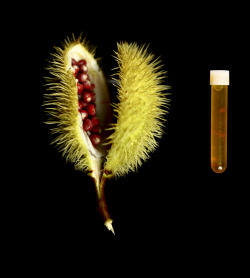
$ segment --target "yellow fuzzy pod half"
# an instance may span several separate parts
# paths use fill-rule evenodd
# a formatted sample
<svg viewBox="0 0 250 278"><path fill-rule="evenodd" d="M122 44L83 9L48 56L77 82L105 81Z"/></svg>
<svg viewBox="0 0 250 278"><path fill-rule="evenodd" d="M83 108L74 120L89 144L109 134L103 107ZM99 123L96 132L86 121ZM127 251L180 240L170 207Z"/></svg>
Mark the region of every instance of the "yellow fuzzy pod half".
<svg viewBox="0 0 250 278"><path fill-rule="evenodd" d="M126 43L119 43L116 55L116 59L119 65L117 74L118 94L119 103L114 108L118 122L112 126L113 133L109 138L111 146L106 158L105 170L115 176L122 176L126 174L130 171L134 171L149 157L149 153L155 150L158 145L156 139L162 136L166 110L169 104L169 100L166 96L165 90L169 89L169 86L163 85L162 82L166 74L163 70L159 60L155 59L153 54L149 54L145 46L140 47L135 43L130 44Z"/></svg>
<svg viewBox="0 0 250 278"><path fill-rule="evenodd" d="M67 161L73 163L76 169L82 171L89 173L95 180L96 184L100 183L101 166L106 154L106 149L101 146L94 148L87 134L82 127L82 122L78 108L78 98L76 80L72 72L71 61L73 57L75 60L86 59L89 69L89 74L91 81L95 83L95 90L97 97L96 104L98 108L97 115L101 114L100 120L103 127L106 127L111 120L111 109L108 88L102 71L99 66L95 57L95 48L91 47L86 41L79 38L71 40L68 38L64 43L62 48L55 47L56 53L53 53L48 69L50 76L46 78L47 82L48 92L45 96L46 100L44 103L46 111L50 117L46 123L52 125L51 133L56 135L56 138L52 141L58 148Z"/></svg>

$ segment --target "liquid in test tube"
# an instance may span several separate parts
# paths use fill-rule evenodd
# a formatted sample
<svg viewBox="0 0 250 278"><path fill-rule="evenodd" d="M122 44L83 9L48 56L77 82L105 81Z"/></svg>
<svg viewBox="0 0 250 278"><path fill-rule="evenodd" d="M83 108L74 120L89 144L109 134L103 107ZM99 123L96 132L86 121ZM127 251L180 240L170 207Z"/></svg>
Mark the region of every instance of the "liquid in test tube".
<svg viewBox="0 0 250 278"><path fill-rule="evenodd" d="M225 70L211 70L210 73L211 97L211 166L212 170L216 173L221 173L225 171L227 167L227 133L228 111L228 95L229 75L229 71Z"/></svg>

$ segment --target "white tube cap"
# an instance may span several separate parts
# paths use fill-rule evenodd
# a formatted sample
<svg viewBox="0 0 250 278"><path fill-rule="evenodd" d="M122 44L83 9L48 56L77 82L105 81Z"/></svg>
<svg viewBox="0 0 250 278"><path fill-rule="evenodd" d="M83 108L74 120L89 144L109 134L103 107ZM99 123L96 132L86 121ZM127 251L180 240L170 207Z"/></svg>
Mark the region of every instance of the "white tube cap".
<svg viewBox="0 0 250 278"><path fill-rule="evenodd" d="M227 70L210 70L210 85L229 85L229 71Z"/></svg>

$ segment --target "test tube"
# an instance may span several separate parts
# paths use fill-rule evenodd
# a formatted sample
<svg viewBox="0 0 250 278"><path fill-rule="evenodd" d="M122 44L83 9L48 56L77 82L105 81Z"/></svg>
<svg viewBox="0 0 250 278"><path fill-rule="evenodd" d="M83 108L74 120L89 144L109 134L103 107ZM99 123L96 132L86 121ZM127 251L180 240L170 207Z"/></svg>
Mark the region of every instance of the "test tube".
<svg viewBox="0 0 250 278"><path fill-rule="evenodd" d="M212 170L216 173L221 173L225 171L227 167L227 131L228 109L228 96L229 74L229 70L211 70L210 73L211 97L211 166Z"/></svg>

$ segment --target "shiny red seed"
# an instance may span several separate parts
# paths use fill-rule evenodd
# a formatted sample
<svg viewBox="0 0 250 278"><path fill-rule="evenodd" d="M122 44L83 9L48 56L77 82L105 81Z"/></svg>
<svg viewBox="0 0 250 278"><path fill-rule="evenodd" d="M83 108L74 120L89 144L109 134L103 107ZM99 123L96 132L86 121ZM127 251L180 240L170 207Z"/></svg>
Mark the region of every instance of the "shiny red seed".
<svg viewBox="0 0 250 278"><path fill-rule="evenodd" d="M79 101L78 99L78 104L79 110L80 110L87 107L88 103L84 102L81 98Z"/></svg>
<svg viewBox="0 0 250 278"><path fill-rule="evenodd" d="M73 58L72 58L71 62L72 66L77 65L78 64L76 60Z"/></svg>
<svg viewBox="0 0 250 278"><path fill-rule="evenodd" d="M83 120L87 118L88 116L88 114L86 110L81 110L80 112L82 119Z"/></svg>
<svg viewBox="0 0 250 278"><path fill-rule="evenodd" d="M83 107L83 102L84 101L80 100L78 102L78 110L80 111Z"/></svg>
<svg viewBox="0 0 250 278"><path fill-rule="evenodd" d="M87 74L80 72L79 74L78 72L77 78L80 83L83 83L87 80L88 76Z"/></svg>
<svg viewBox="0 0 250 278"><path fill-rule="evenodd" d="M78 83L77 84L77 88L79 96L81 94L82 94L84 87L82 84Z"/></svg>
<svg viewBox="0 0 250 278"><path fill-rule="evenodd" d="M95 104L92 104L92 103L88 105L87 108L88 114L91 116L95 116L96 114L96 109Z"/></svg>
<svg viewBox="0 0 250 278"><path fill-rule="evenodd" d="M78 61L78 65L80 66L81 65L86 65L87 63L85 59L82 59Z"/></svg>
<svg viewBox="0 0 250 278"><path fill-rule="evenodd" d="M79 65L79 71L83 73L87 73L88 71L88 67L85 65Z"/></svg>
<svg viewBox="0 0 250 278"><path fill-rule="evenodd" d="M89 80L86 80L83 84L84 90L90 90L91 88L91 84Z"/></svg>
<svg viewBox="0 0 250 278"><path fill-rule="evenodd" d="M91 119L93 126L95 126L99 125L100 122L99 121L98 117L95 116L91 118Z"/></svg>
<svg viewBox="0 0 250 278"><path fill-rule="evenodd" d="M101 134L101 130L102 131L100 126L98 125L97 125L93 127L91 131L93 133L97 134Z"/></svg>
<svg viewBox="0 0 250 278"><path fill-rule="evenodd" d="M75 75L78 73L79 69L78 65L73 65L74 72L74 76Z"/></svg>
<svg viewBox="0 0 250 278"><path fill-rule="evenodd" d="M86 131L90 131L93 127L92 121L88 118L85 118L83 121L83 129Z"/></svg>
<svg viewBox="0 0 250 278"><path fill-rule="evenodd" d="M91 102L92 98L92 97L91 93L87 91L83 91L82 97L83 97L84 102L88 102L86 103Z"/></svg>
<svg viewBox="0 0 250 278"><path fill-rule="evenodd" d="M92 90L93 89L95 88L95 84L93 83L91 83Z"/></svg>
<svg viewBox="0 0 250 278"><path fill-rule="evenodd" d="M101 139L100 135L96 134L91 134L89 137L93 145L97 145L101 143Z"/></svg>

